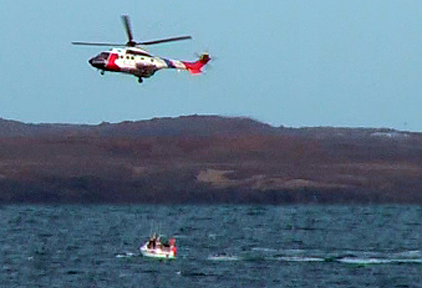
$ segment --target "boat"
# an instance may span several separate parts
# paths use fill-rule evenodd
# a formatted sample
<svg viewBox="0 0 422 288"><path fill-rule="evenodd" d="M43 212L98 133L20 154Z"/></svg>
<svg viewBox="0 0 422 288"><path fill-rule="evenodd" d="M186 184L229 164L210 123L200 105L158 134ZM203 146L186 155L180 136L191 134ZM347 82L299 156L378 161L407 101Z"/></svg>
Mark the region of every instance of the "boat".
<svg viewBox="0 0 422 288"><path fill-rule="evenodd" d="M140 247L141 254L144 256L149 257L163 259L175 259L176 257L177 252L177 248L175 244L175 240L174 238L170 238L168 242L169 243L164 243L161 241L161 237L156 237L158 236L154 233L147 242Z"/></svg>

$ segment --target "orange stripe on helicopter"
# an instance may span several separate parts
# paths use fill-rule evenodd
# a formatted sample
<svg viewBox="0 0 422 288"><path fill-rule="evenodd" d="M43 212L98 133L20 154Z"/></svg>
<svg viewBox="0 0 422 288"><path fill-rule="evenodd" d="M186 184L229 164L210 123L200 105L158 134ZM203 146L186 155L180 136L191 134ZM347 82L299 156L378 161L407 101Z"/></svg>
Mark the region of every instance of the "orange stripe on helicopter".
<svg viewBox="0 0 422 288"><path fill-rule="evenodd" d="M120 68L115 62L118 58L118 54L112 53L111 54L108 58L106 66L107 69L113 71L118 71L122 70Z"/></svg>

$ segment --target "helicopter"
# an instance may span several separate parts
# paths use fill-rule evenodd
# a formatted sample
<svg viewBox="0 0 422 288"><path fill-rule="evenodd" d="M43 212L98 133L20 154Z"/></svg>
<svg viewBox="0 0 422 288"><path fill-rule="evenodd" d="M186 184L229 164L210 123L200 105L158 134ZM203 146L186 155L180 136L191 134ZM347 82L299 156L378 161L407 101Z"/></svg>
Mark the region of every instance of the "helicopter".
<svg viewBox="0 0 422 288"><path fill-rule="evenodd" d="M96 46L104 46L113 47L108 51L103 51L88 60L89 64L95 68L99 69L102 76L106 71L111 72L119 72L133 75L138 78L138 82L142 83L144 78L149 78L154 75L157 71L164 69L169 69L186 70L194 75L201 74L203 67L212 59L208 53L202 53L197 61L187 61L173 60L153 55L147 51L139 47L140 45L145 46L178 41L192 39L192 36L180 36L148 41L142 41L138 42L134 40L128 14L121 16L128 38L128 43L109 43L87 42L72 42L73 45Z"/></svg>

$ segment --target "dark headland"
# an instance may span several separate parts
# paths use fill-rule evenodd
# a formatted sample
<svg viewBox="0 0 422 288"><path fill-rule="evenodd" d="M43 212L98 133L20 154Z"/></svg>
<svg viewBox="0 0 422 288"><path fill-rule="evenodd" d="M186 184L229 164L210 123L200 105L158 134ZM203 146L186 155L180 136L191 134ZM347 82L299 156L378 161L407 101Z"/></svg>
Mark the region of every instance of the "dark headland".
<svg viewBox="0 0 422 288"><path fill-rule="evenodd" d="M312 128L297 128L275 127L247 118L238 118L193 115L174 118L158 118L146 121L124 122L115 124L103 123L98 125L32 124L0 119L0 203L163 203L186 204L192 203L211 204L229 203L238 204L258 203L265 204L304 203L409 203L422 204L422 134L385 129L316 127Z"/></svg>

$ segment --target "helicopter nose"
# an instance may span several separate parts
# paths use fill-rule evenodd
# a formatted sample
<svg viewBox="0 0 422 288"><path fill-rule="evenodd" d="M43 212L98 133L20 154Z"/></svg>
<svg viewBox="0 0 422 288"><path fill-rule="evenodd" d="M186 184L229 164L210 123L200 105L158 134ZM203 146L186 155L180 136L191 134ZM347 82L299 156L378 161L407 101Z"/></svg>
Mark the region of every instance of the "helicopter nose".
<svg viewBox="0 0 422 288"><path fill-rule="evenodd" d="M89 64L94 67L98 69L104 69L106 64L104 59L100 57L96 56L88 60Z"/></svg>

